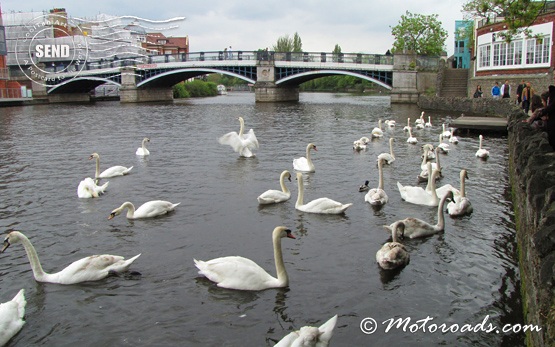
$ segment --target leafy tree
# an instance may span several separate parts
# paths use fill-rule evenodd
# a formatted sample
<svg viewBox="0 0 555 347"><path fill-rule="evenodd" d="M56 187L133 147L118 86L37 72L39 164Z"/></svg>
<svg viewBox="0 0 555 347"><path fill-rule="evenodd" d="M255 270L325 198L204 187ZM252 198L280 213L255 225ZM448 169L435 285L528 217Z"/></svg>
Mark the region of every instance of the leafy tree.
<svg viewBox="0 0 555 347"><path fill-rule="evenodd" d="M334 54L338 54L342 52L341 49L341 47L337 44L336 44L333 51L331 52Z"/></svg>
<svg viewBox="0 0 555 347"><path fill-rule="evenodd" d="M393 47L394 52L406 53L410 52L422 55L439 55L445 50L445 44L448 34L442 27L437 14L429 15L414 14L407 11L405 15L402 15L399 24L392 28L392 35L396 38Z"/></svg>
<svg viewBox="0 0 555 347"><path fill-rule="evenodd" d="M501 37L510 42L513 36L523 33L527 36L531 36L529 28L545 8L547 1L545 0L540 1L522 0L471 0L463 5L463 11L473 17L482 17L489 21L496 17L503 17L504 21L507 25L507 31L499 33Z"/></svg>
<svg viewBox="0 0 555 347"><path fill-rule="evenodd" d="M279 38L276 43L272 48L273 51L278 52L302 52L302 42L300 37L296 31L292 39L289 35L285 35Z"/></svg>

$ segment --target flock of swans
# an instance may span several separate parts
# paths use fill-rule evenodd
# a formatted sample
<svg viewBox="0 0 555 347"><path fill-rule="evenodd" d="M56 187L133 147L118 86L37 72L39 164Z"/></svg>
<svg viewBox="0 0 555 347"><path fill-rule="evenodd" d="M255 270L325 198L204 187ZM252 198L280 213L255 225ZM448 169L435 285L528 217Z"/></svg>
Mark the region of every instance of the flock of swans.
<svg viewBox="0 0 555 347"><path fill-rule="evenodd" d="M419 179L428 181L426 187L403 185L397 181L397 186L402 199L408 203L437 207L437 223L429 222L413 217L405 218L383 226L391 235L391 241L383 244L376 254L376 263L384 270L396 269L408 264L411 256L401 240L424 237L444 231L445 225L444 209L451 217L472 214L473 207L465 194L465 179L469 178L466 170L460 170L460 190L449 184L437 187L437 182L443 177L439 155L449 153L449 144L442 142L447 138L451 144L457 144L459 140L454 136L454 129L447 130L443 123L438 145L424 144ZM271 235L275 263L276 277L271 275L252 260L239 256L226 256L205 261L194 259L194 264L198 269L198 273L223 288L255 291L289 286L289 279L284 262L281 243L284 238L296 239L291 230L284 226L276 226ZM103 279L113 272L117 273L127 271L130 266L141 254L128 258L107 254L91 256L78 260L56 273L48 273L43 270L37 252L28 238L19 231L12 231L6 237L0 253L4 253L10 245L21 243L25 250L36 281L63 284L72 284ZM311 151L317 151L316 145L310 142L306 147L306 157L294 158L292 163L296 176L298 193L294 208L302 212L324 214L344 214L353 203L341 203L326 197L318 198L305 203L303 174L315 172L315 166L311 158ZM285 336L275 346L328 346L338 319L337 314L319 327L306 326ZM23 288L12 300L0 305L0 346L4 344L22 328L26 302ZM92 153L89 159L96 160L95 178L88 177L80 182L77 191L79 198L97 198L107 190L109 182L98 185L99 179L128 175L133 167L113 166L101 172L99 153ZM379 208L387 204L390 199L384 189L384 165L395 165L394 138L389 139L389 153L382 153L377 156L378 180L377 188L371 188L369 180L359 187L359 192L365 192L364 201ZM162 200L153 200L145 203L136 209L130 201L111 211L108 220L127 210L126 217L131 219L156 217L172 211L180 204ZM240 133L230 132L217 139L220 144L228 145L242 157L254 157L253 151L260 147L252 129L244 134L244 119L239 117ZM280 190L274 189L267 190L256 198L260 205L283 203L291 199L291 192L284 181L291 181L292 174L287 170L283 170L279 177ZM372 130L369 137L364 136L353 142L353 150L364 151L371 138L382 138L384 134L380 119L377 127ZM424 123L424 111L415 124L416 129L433 128L430 117ZM413 135L409 117L404 129L408 134L407 143L417 144L418 140ZM151 155L145 145L151 141L145 137L135 154L139 156ZM476 157L487 158L490 153L482 146L483 138L481 134ZM392 129L396 126L395 121L388 120L384 123Z"/></svg>

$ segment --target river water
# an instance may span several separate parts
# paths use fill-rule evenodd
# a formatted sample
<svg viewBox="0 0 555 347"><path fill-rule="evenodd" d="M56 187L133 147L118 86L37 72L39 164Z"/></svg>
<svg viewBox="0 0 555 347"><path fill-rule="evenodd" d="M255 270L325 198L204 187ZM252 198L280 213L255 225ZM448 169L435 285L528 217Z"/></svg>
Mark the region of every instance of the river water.
<svg viewBox="0 0 555 347"><path fill-rule="evenodd" d="M390 105L389 97L336 94L302 94L299 103L256 104L252 93L231 93L225 96L160 104L120 105L117 101L80 105L43 105L0 109L0 221L3 232L16 229L27 235L36 248L45 271L54 272L87 255L107 253L129 257L142 253L126 275L78 285L61 285L35 282L23 246L13 245L0 255L0 303L9 300L23 287L27 294L26 324L9 346L272 346L292 329L321 324L337 313L339 317L332 341L332 346L439 346L522 346L524 334L487 332L459 332L463 325L477 326L485 321L501 328L504 324L523 324L514 225L507 169L507 136L485 134L484 144L492 155L486 162L473 156L478 146L477 134L457 133L460 141L442 160L444 183L459 186L459 170L468 169L467 194L475 209L472 215L456 219L447 216L445 232L424 239L403 241L411 253L411 264L399 271L385 272L375 264L375 252L390 238L381 226L411 215L435 223L438 209L402 202L396 184L415 185L420 168L420 145L427 142L437 144L441 123L457 116L443 112L425 112L432 118L433 128L413 131L420 144L410 146L402 129L408 116L415 120L421 112L416 106ZM290 280L289 288L250 292L221 289L197 274L192 258L204 260L231 255L249 257L275 276L270 232L279 224L289 227L297 239L283 239L283 253ZM308 142L316 143L318 151L312 153L317 172L305 175L305 201L324 196L352 205L344 216L305 214L294 209L297 191L296 181L288 182L293 199L278 205L259 208L256 197L267 189L279 189L279 175L284 168L293 172L292 159L303 155ZM96 199L78 199L76 187L83 178L94 175L95 164L87 159L92 152L100 153L102 169L115 165L134 166L129 176L111 178L107 193ZM357 190L364 180L377 187L376 155L388 151L388 138L395 137L396 162L384 168L384 181L389 202L382 210L374 210ZM181 203L173 213L156 219L128 221L123 215L108 221L109 212L128 200L136 205L158 199ZM239 128L237 116L244 117L247 129L253 128L261 145L255 158L239 158L230 147L218 144L217 137ZM444 324L457 332L403 331L402 327L385 331L390 318L408 318L413 322L430 317L428 324ZM397 128L384 129L385 137L370 143L366 152L352 152L352 141L369 135L380 118L397 120ZM379 324L374 334L362 334L359 324L368 316ZM144 137L150 137L150 156L143 159L134 155Z"/></svg>

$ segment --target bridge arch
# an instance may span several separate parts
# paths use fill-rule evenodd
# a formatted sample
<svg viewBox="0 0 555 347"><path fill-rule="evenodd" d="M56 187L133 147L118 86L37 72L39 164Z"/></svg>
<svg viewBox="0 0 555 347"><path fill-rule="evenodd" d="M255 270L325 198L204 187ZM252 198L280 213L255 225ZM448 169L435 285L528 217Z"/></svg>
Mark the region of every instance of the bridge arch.
<svg viewBox="0 0 555 347"><path fill-rule="evenodd" d="M183 69L172 70L166 71L161 73L145 79L138 83L137 84L137 88L150 84L171 86L184 80L208 73L215 73L222 74L238 78L246 81L253 84L257 82L256 81L239 74L232 72L218 69L208 68L185 68Z"/></svg>
<svg viewBox="0 0 555 347"><path fill-rule="evenodd" d="M313 70L315 71L310 71L299 73L285 77L277 81L276 80L276 85L284 84L283 85L298 84L321 77L325 77L335 75L347 75L363 79L372 82L381 86L391 91L393 87L375 78L362 74L349 71L335 70Z"/></svg>
<svg viewBox="0 0 555 347"><path fill-rule="evenodd" d="M92 76L85 76L83 77L78 77L66 80L58 84L47 90L47 94L79 93L88 93L92 90L101 85L107 83L115 85L121 88L121 83L107 78L96 77Z"/></svg>

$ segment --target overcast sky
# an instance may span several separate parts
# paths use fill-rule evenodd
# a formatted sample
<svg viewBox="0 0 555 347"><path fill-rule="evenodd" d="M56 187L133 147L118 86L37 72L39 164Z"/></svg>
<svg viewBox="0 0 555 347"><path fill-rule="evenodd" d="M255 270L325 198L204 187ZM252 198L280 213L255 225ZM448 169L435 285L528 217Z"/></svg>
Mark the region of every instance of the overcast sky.
<svg viewBox="0 0 555 347"><path fill-rule="evenodd" d="M349 0L345 1L313 0L281 0L277 1L245 0L236 1L224 0L206 0L202 1L178 0L116 0L100 0L83 2L66 0L49 1L37 0L0 0L0 4L3 13L16 12L46 11L52 8L65 8L71 17L92 18L98 14L107 14L119 16L135 16L151 20L164 20L176 17L186 17L184 21L176 22L178 28L163 33L167 36L189 36L191 52L204 51L216 51L231 46L236 50L250 51L273 46L279 37L286 35L292 36L296 31L301 38L303 50L310 52L331 52L337 43L344 53L371 53L382 54L392 47L394 39L391 33L391 27L398 24L402 15L407 11L424 15L437 14L445 30L450 34L445 45L450 56L453 52L455 20L463 20L462 5L470 0L417 0L413 1L399 0Z"/></svg>

